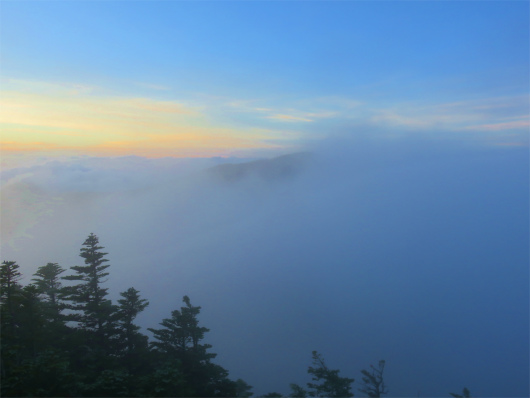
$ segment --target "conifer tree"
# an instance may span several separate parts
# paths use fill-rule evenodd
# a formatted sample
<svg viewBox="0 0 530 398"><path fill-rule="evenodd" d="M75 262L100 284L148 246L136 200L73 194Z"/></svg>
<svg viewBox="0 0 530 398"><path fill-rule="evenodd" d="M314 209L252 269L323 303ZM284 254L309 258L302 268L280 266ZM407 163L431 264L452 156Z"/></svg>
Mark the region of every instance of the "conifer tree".
<svg viewBox="0 0 530 398"><path fill-rule="evenodd" d="M59 321L60 313L62 306L60 302L61 288L62 286L59 275L66 271L56 263L47 263L46 265L39 267L34 274L34 278L31 279L40 293L46 296L46 309L49 317L54 321Z"/></svg>
<svg viewBox="0 0 530 398"><path fill-rule="evenodd" d="M465 387L464 386L462 393L463 394L451 393L450 394L451 396L455 398L471 398L471 394L469 390Z"/></svg>
<svg viewBox="0 0 530 398"><path fill-rule="evenodd" d="M0 302L5 305L9 313L12 313L12 299L14 295L16 290L20 288L20 286L18 282L21 278L21 274L19 270L19 265L14 261L3 261L0 267Z"/></svg>
<svg viewBox="0 0 530 398"><path fill-rule="evenodd" d="M290 387L291 393L290 391L289 397L296 398L306 398L308 394L308 393L304 388L297 384L291 382Z"/></svg>
<svg viewBox="0 0 530 398"><path fill-rule="evenodd" d="M113 361L117 360L116 353L116 307L106 298L108 289L101 286L106 281L105 277L110 274L106 271L109 266L108 261L105 257L107 253L103 252L97 236L91 233L84 242L79 255L84 258L85 266L72 266L71 268L77 274L63 277L63 280L80 282L77 285L63 287L62 292L63 299L67 302L66 308L74 311L65 318L78 323L78 329L69 337L71 348L71 359L74 367L86 367L92 371L91 375L87 372L89 376L88 383L92 383L94 378Z"/></svg>
<svg viewBox="0 0 530 398"><path fill-rule="evenodd" d="M133 322L137 315L145 309L149 304L148 300L140 298L139 291L132 287L126 291L119 294L124 298L118 300L119 305L118 312L119 325L126 347L126 351L130 354L134 350L135 344L138 340L137 338L139 334L138 331L141 328L133 323Z"/></svg>
<svg viewBox="0 0 530 398"><path fill-rule="evenodd" d="M39 352L44 348L45 340L46 322L43 309L43 304L40 298L40 294L38 289L34 284L30 284L23 287L17 297L17 319L19 326L18 338L24 350L30 358L35 358Z"/></svg>
<svg viewBox="0 0 530 398"><path fill-rule="evenodd" d="M2 341L5 343L14 344L17 332L16 308L17 304L15 299L17 295L20 295L21 285L18 283L22 276L19 270L19 265L14 261L3 261L0 267L0 297L1 311Z"/></svg>
<svg viewBox="0 0 530 398"><path fill-rule="evenodd" d="M0 305L1 337L0 341L1 345L1 371L2 379L9 377L14 367L20 362L21 358L18 341L16 310L17 304L15 299L20 293L21 287L19 283L21 276L19 269L19 265L14 261L3 261L0 267Z"/></svg>
<svg viewBox="0 0 530 398"><path fill-rule="evenodd" d="M374 398L378 398L388 393L388 391L384 382L383 375L385 364L385 360L380 360L377 368L370 364L372 371L364 370L361 371L362 375L363 386L358 391L365 393L369 397Z"/></svg>
<svg viewBox="0 0 530 398"><path fill-rule="evenodd" d="M34 278L32 280L36 286L42 293L46 295L49 301L54 305L58 305L58 296L62 285L60 281L59 275L66 271L59 264L55 263L47 263L46 265L39 267L34 274Z"/></svg>
<svg viewBox="0 0 530 398"><path fill-rule="evenodd" d="M251 397L254 394L251 391L253 387L251 386L243 380L238 378L235 382L236 388L236 397L247 398Z"/></svg>
<svg viewBox="0 0 530 398"><path fill-rule="evenodd" d="M96 331L99 336L104 335L105 327L110 319L111 302L106 299L108 289L101 286L107 280L103 279L110 274L104 271L111 265L105 263L109 261L104 257L108 254L101 251L104 247L98 245L99 241L97 236L91 233L85 241L80 251L80 256L84 258L85 266L74 266L70 267L77 274L63 277L61 279L72 281L80 281L77 285L65 287L64 291L65 299L72 303L67 308L80 312L72 315L71 320L78 321L83 329L91 331Z"/></svg>
<svg viewBox="0 0 530 398"><path fill-rule="evenodd" d="M319 383L307 383L308 388L313 389L309 392L309 396L314 397L353 397L354 394L351 391L351 385L355 379L344 377L339 377L339 370L332 370L327 367L321 354L316 351L312 351L313 366L309 367L307 372L312 375L312 380Z"/></svg>
<svg viewBox="0 0 530 398"><path fill-rule="evenodd" d="M172 317L164 319L160 324L164 328L158 329L148 329L157 341L151 342L151 346L166 360L163 369L172 369L173 374L182 378L179 394L185 394L189 396L235 396L237 387L236 382L229 380L227 371L220 366L209 362L217 355L206 351L212 346L208 344L201 344L204 334L210 330L204 327L200 327L197 317L200 312L201 307L192 305L188 296L184 296L182 301L186 304L179 310L172 311ZM159 372L163 370L160 366Z"/></svg>
<svg viewBox="0 0 530 398"><path fill-rule="evenodd" d="M140 298L139 291L131 287L127 291L119 293L123 298L118 300L119 305L117 310L118 328L119 333L118 344L118 351L122 359L123 367L126 368L129 376L127 386L129 393L135 390L138 380L132 376L143 373L147 370L149 353L148 346L148 338L139 332L140 327L133 323L136 316L148 306L149 302L145 299Z"/></svg>
<svg viewBox="0 0 530 398"><path fill-rule="evenodd" d="M192 306L188 296L184 296L183 300L186 305L179 310L172 311L172 317L164 319L160 324L165 328L159 329L149 328L157 341L151 343L152 346L162 352L175 355L185 361L192 358L197 361L208 361L217 355L205 352L212 346L208 344L199 344L204 337L204 334L210 330L204 327L199 327L197 316L200 312L201 306Z"/></svg>

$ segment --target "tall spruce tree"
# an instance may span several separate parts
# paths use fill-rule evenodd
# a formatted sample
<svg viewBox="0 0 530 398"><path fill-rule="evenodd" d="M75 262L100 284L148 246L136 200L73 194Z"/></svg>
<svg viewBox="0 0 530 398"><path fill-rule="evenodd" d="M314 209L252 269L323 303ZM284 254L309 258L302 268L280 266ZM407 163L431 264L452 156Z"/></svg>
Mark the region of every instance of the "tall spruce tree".
<svg viewBox="0 0 530 398"><path fill-rule="evenodd" d="M160 324L164 327L160 329L149 328L157 341L150 344L159 351L169 354L174 355L185 362L193 359L200 362L210 360L217 355L205 352L212 346L208 344L199 344L204 337L204 334L210 330L204 327L199 327L199 322L197 317L200 312L201 307L192 305L188 296L184 296L183 301L186 305L179 310L172 311L172 317L164 319Z"/></svg>
<svg viewBox="0 0 530 398"><path fill-rule="evenodd" d="M9 314L13 312L13 304L12 300L14 295L16 291L20 289L20 286L18 282L21 278L21 274L19 270L19 265L14 261L3 261L0 267L0 303L5 306Z"/></svg>
<svg viewBox="0 0 530 398"><path fill-rule="evenodd" d="M140 298L139 291L131 287L127 291L119 293L123 298L118 300L118 337L118 352L121 358L122 366L126 369L129 376L135 376L139 374L145 373L149 365L147 360L149 356L148 341L147 337L139 332L140 327L134 324L134 320L138 314L144 310L149 304L148 300ZM130 395L134 391L137 380L129 379L127 385Z"/></svg>
<svg viewBox="0 0 530 398"><path fill-rule="evenodd" d="M109 261L103 257L108 254L101 251L104 247L98 245L99 241L97 236L91 233L85 241L80 251L80 256L84 258L85 266L74 266L70 267L77 274L62 277L64 280L81 282L76 285L66 287L64 290L65 299L70 302L68 308L77 312L72 315L70 319L80 322L80 327L89 330L97 331L99 333L103 333L105 324L108 319L107 307L109 302L106 298L108 289L101 287L109 273L104 271L111 265L105 263Z"/></svg>
<svg viewBox="0 0 530 398"><path fill-rule="evenodd" d="M118 321L122 336L122 340L125 344L125 349L127 354L131 354L134 350L136 344L138 344L139 340L143 341L142 337L137 331L141 328L133 323L133 322L137 315L145 309L149 304L148 300L140 298L139 291L132 287L126 291L119 294L124 298L118 300L119 305L118 310Z"/></svg>
<svg viewBox="0 0 530 398"><path fill-rule="evenodd" d="M58 297L62 284L61 284L59 275L66 271L60 266L56 263L47 263L46 265L39 267L34 274L34 278L32 280L41 293L46 295L48 300L54 305L58 304Z"/></svg>
<svg viewBox="0 0 530 398"><path fill-rule="evenodd" d="M18 338L27 356L34 359L41 350L45 347L46 343L45 336L47 331L45 315L43 309L43 303L40 298L40 293L38 289L35 285L30 284L23 287L17 297L18 306L17 311L17 322L20 327L18 334Z"/></svg>
<svg viewBox="0 0 530 398"><path fill-rule="evenodd" d="M3 261L0 267L0 293L2 337L2 341L7 343L14 344L17 334L17 309L18 301L16 299L20 294L22 287L19 283L22 275L19 270L19 265L14 261Z"/></svg>
<svg viewBox="0 0 530 398"><path fill-rule="evenodd" d="M18 330L20 321L17 316L18 312L19 300L16 299L20 294L22 288L19 282L22 276L19 270L19 265L14 261L3 261L0 267L0 324L1 337L0 341L1 345L1 371L2 379L9 377L13 368L21 361L19 335Z"/></svg>
<svg viewBox="0 0 530 398"><path fill-rule="evenodd" d="M102 252L103 247L99 245L98 237L91 233L85 241L79 255L84 258L85 266L72 266L71 268L77 274L63 277L63 280L80 282L78 284L64 287L62 291L64 299L67 303L66 308L74 311L68 316L67 320L78 322L78 328L84 332L86 340L86 348L93 351L100 361L103 356L111 354L115 349L113 339L116 335L116 307L106 298L108 289L101 287L109 273L104 271L110 266L105 256L109 253Z"/></svg>
<svg viewBox="0 0 530 398"><path fill-rule="evenodd" d="M33 277L32 280L39 292L46 297L46 303L45 307L46 315L53 321L59 321L62 306L60 300L62 283L61 285L60 276L65 270L56 263L47 263L47 264L38 268Z"/></svg>
<svg viewBox="0 0 530 398"><path fill-rule="evenodd" d="M179 391L171 394L179 396L235 396L237 389L236 382L229 380L227 371L220 366L210 362L217 354L207 352L211 345L207 344L200 344L209 328L200 327L197 317L200 312L201 307L192 305L188 296L183 296L184 305L181 309L172 311L172 317L163 320L160 324L164 328L160 329L149 328L156 340L150 344L164 361L158 369L172 369L176 378L174 383L180 383Z"/></svg>
<svg viewBox="0 0 530 398"><path fill-rule="evenodd" d="M308 373L312 376L312 380L317 383L307 383L308 388L310 388L309 396L314 397L353 397L354 394L351 391L351 385L355 379L344 377L339 377L339 370L332 370L327 367L321 354L316 351L312 351L313 366L308 367Z"/></svg>

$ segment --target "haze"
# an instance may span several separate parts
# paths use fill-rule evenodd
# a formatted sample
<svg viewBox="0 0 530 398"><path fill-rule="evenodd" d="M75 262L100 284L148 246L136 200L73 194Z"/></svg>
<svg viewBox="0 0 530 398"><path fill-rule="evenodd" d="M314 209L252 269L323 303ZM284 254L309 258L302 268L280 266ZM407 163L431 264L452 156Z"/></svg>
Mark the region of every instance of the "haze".
<svg viewBox="0 0 530 398"><path fill-rule="evenodd" d="M529 34L528 2L143 2L2 2L2 51L0 127L2 131L1 230L2 260L17 260L28 284L34 270L50 261L67 268L81 264L79 249L90 232L97 234L110 262L108 286L113 298L133 285L151 304L137 320L144 333L180 306L183 294L202 307L200 322L211 330L206 336L218 363L253 386L254 397L274 391L287 394L291 383L306 384L312 349L322 353L330 367L358 380L352 385L357 397L361 370L384 358L390 396L446 396L467 386L475 397L524 397L529 395L529 156L528 152Z"/></svg>

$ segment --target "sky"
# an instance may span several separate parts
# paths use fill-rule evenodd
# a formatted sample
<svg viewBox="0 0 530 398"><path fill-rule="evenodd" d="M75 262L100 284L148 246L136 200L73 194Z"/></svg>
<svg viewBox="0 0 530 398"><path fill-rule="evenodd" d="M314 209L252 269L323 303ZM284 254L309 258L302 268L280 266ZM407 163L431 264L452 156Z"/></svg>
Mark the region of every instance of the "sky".
<svg viewBox="0 0 530 398"><path fill-rule="evenodd" d="M476 135L497 144L526 145L528 125L528 2L301 2L71 1L3 1L1 8L1 110L3 167L44 156L119 156L134 155L152 157L264 156L289 152L346 126L366 125L405 130L460 131L465 138Z"/></svg>
<svg viewBox="0 0 530 398"><path fill-rule="evenodd" d="M360 386L360 370L385 358L389 396L446 396L467 386L476 397L529 396L529 57L529 3L524 1L291 2L79 1L1 1L0 6L0 228L2 260L17 260L27 282L37 267L54 261L66 268L80 264L79 247L91 231L108 252L112 298L133 285L152 305L137 319L144 332L180 307L183 294L203 308L200 319L219 364L254 386L255 395L275 391L287 394L289 383L306 384L312 349L321 352L329 366L354 379L354 393ZM218 174L224 164L237 164L243 177L234 179ZM275 156L306 152L308 157ZM286 164L293 173L278 173Z"/></svg>

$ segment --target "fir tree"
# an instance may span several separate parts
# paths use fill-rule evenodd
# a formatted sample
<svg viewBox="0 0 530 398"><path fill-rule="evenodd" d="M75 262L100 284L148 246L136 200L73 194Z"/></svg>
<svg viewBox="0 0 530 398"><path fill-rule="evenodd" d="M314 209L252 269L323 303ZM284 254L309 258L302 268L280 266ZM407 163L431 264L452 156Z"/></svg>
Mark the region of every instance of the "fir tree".
<svg viewBox="0 0 530 398"><path fill-rule="evenodd" d="M48 327L44 309L44 304L40 298L40 293L37 287L33 283L23 287L20 292L16 297L17 307L17 322L18 326L17 337L20 345L20 349L24 357L36 358L39 352L43 351L47 345Z"/></svg>
<svg viewBox="0 0 530 398"><path fill-rule="evenodd" d="M14 261L3 261L0 267L0 303L5 306L9 314L13 314L13 304L12 300L15 293L20 287L18 282L21 278L21 274L19 270L19 265Z"/></svg>
<svg viewBox="0 0 530 398"><path fill-rule="evenodd" d="M290 387L291 393L290 391L289 397L296 398L306 398L308 394L308 393L304 388L297 384L291 382Z"/></svg>
<svg viewBox="0 0 530 398"><path fill-rule="evenodd" d="M388 393L388 391L384 382L383 375L385 364L385 360L380 360L376 369L373 365L370 365L372 371L364 370L361 371L362 375L363 386L358 391L365 393L369 397L378 398Z"/></svg>
<svg viewBox="0 0 530 398"><path fill-rule="evenodd" d="M228 372L220 366L209 362L217 355L206 351L212 347L208 344L200 344L209 328L200 327L197 317L200 312L201 307L192 305L188 296L184 296L182 301L186 304L179 310L172 311L172 317L164 319L160 324L164 328L158 329L149 328L156 340L150 344L166 361L159 367L159 373L164 368L178 379L181 386L178 393L173 393L178 395L183 394L190 396L235 396L237 391L237 383L228 379Z"/></svg>
<svg viewBox="0 0 530 398"><path fill-rule="evenodd" d="M45 307L47 314L52 321L58 322L59 320L62 307L59 296L61 295L61 288L62 286L59 275L66 271L56 263L47 263L46 265L39 267L34 274L34 278L32 280L38 291L46 297L46 305Z"/></svg>
<svg viewBox="0 0 530 398"><path fill-rule="evenodd" d="M468 389L465 387L464 386L462 393L463 394L451 393L450 394L451 396L455 398L471 398L471 395L469 389Z"/></svg>
<svg viewBox="0 0 530 398"><path fill-rule="evenodd" d="M59 275L66 271L56 263L47 263L46 265L39 267L34 274L34 278L32 280L39 291L46 295L49 302L55 306L58 305L58 296L62 285L60 281Z"/></svg>
<svg viewBox="0 0 530 398"><path fill-rule="evenodd" d="M139 295L139 291L131 287L127 291L119 293L123 298L118 300L119 305L118 310L118 322L122 336L122 340L125 342L127 354L131 354L135 348L135 344L140 336L143 337L137 331L141 328L133 323L133 322L137 315L145 309L150 303L145 299L141 299Z"/></svg>
<svg viewBox="0 0 530 398"><path fill-rule="evenodd" d="M197 317L200 312L201 306L192 306L188 296L184 296L183 300L186 305L179 310L172 311L172 317L164 319L160 324L164 327L160 329L149 328L157 341L151 343L152 346L164 353L173 354L180 359L185 361L193 357L196 362L207 361L215 357L217 355L205 352L212 346L208 344L199 344L204 337L204 334L210 330L204 327L199 327Z"/></svg>
<svg viewBox="0 0 530 398"><path fill-rule="evenodd" d="M103 252L96 235L90 234L83 244L79 255L84 258L85 266L72 266L71 269L76 272L76 275L62 277L63 280L80 282L72 286L67 286L62 289L64 301L68 302L66 308L73 311L67 316L67 320L78 322L78 328L69 337L69 345L72 345L71 358L74 368L85 367L93 372L87 383L92 383L94 378L112 363L116 359L116 307L106 298L108 289L101 287L109 273L105 271L109 266L105 257L107 253ZM90 371L85 373L90 376Z"/></svg>
<svg viewBox="0 0 530 398"><path fill-rule="evenodd" d="M254 394L251 391L253 387L251 386L243 380L238 378L235 382L236 388L236 397L248 398L252 396Z"/></svg>
<svg viewBox="0 0 530 398"><path fill-rule="evenodd" d="M139 291L131 287L127 291L119 293L123 298L118 300L119 305L117 313L119 338L118 341L118 351L122 361L123 366L127 371L128 376L127 383L127 388L130 396L138 386L138 380L135 376L145 373L149 367L149 361L148 338L139 332L140 327L134 324L134 320L138 314L146 308L149 304L148 300L140 298Z"/></svg>
<svg viewBox="0 0 530 398"><path fill-rule="evenodd" d="M16 297L20 298L22 286L18 283L22 276L19 270L19 265L14 261L3 261L0 267L0 310L2 354L2 374L5 375L5 370L12 361L7 359L10 353L14 354L14 349L17 344L18 331L19 327L18 313L17 309L21 302ZM9 356L13 361L19 361L12 356Z"/></svg>
<svg viewBox="0 0 530 398"><path fill-rule="evenodd" d="M71 302L68 308L79 312L72 315L70 319L78 321L83 329L90 331L95 331L101 340L107 331L107 327L111 320L111 315L114 310L110 300L106 299L108 289L101 287L109 273L104 271L111 265L105 263L109 261L104 257L108 254L101 251L104 247L98 245L99 243L97 236L91 233L84 243L80 251L80 256L84 258L85 266L72 266L71 269L76 272L76 275L66 276L61 279L72 281L79 281L80 283L76 285L64 288L64 299Z"/></svg>
<svg viewBox="0 0 530 398"><path fill-rule="evenodd" d="M353 397L354 393L351 393L351 385L354 381L354 379L339 376L339 370L332 370L327 367L321 354L316 351L312 351L313 366L308 367L308 373L312 375L312 380L318 383L307 383L308 387L313 390L309 391L309 396L314 397Z"/></svg>

